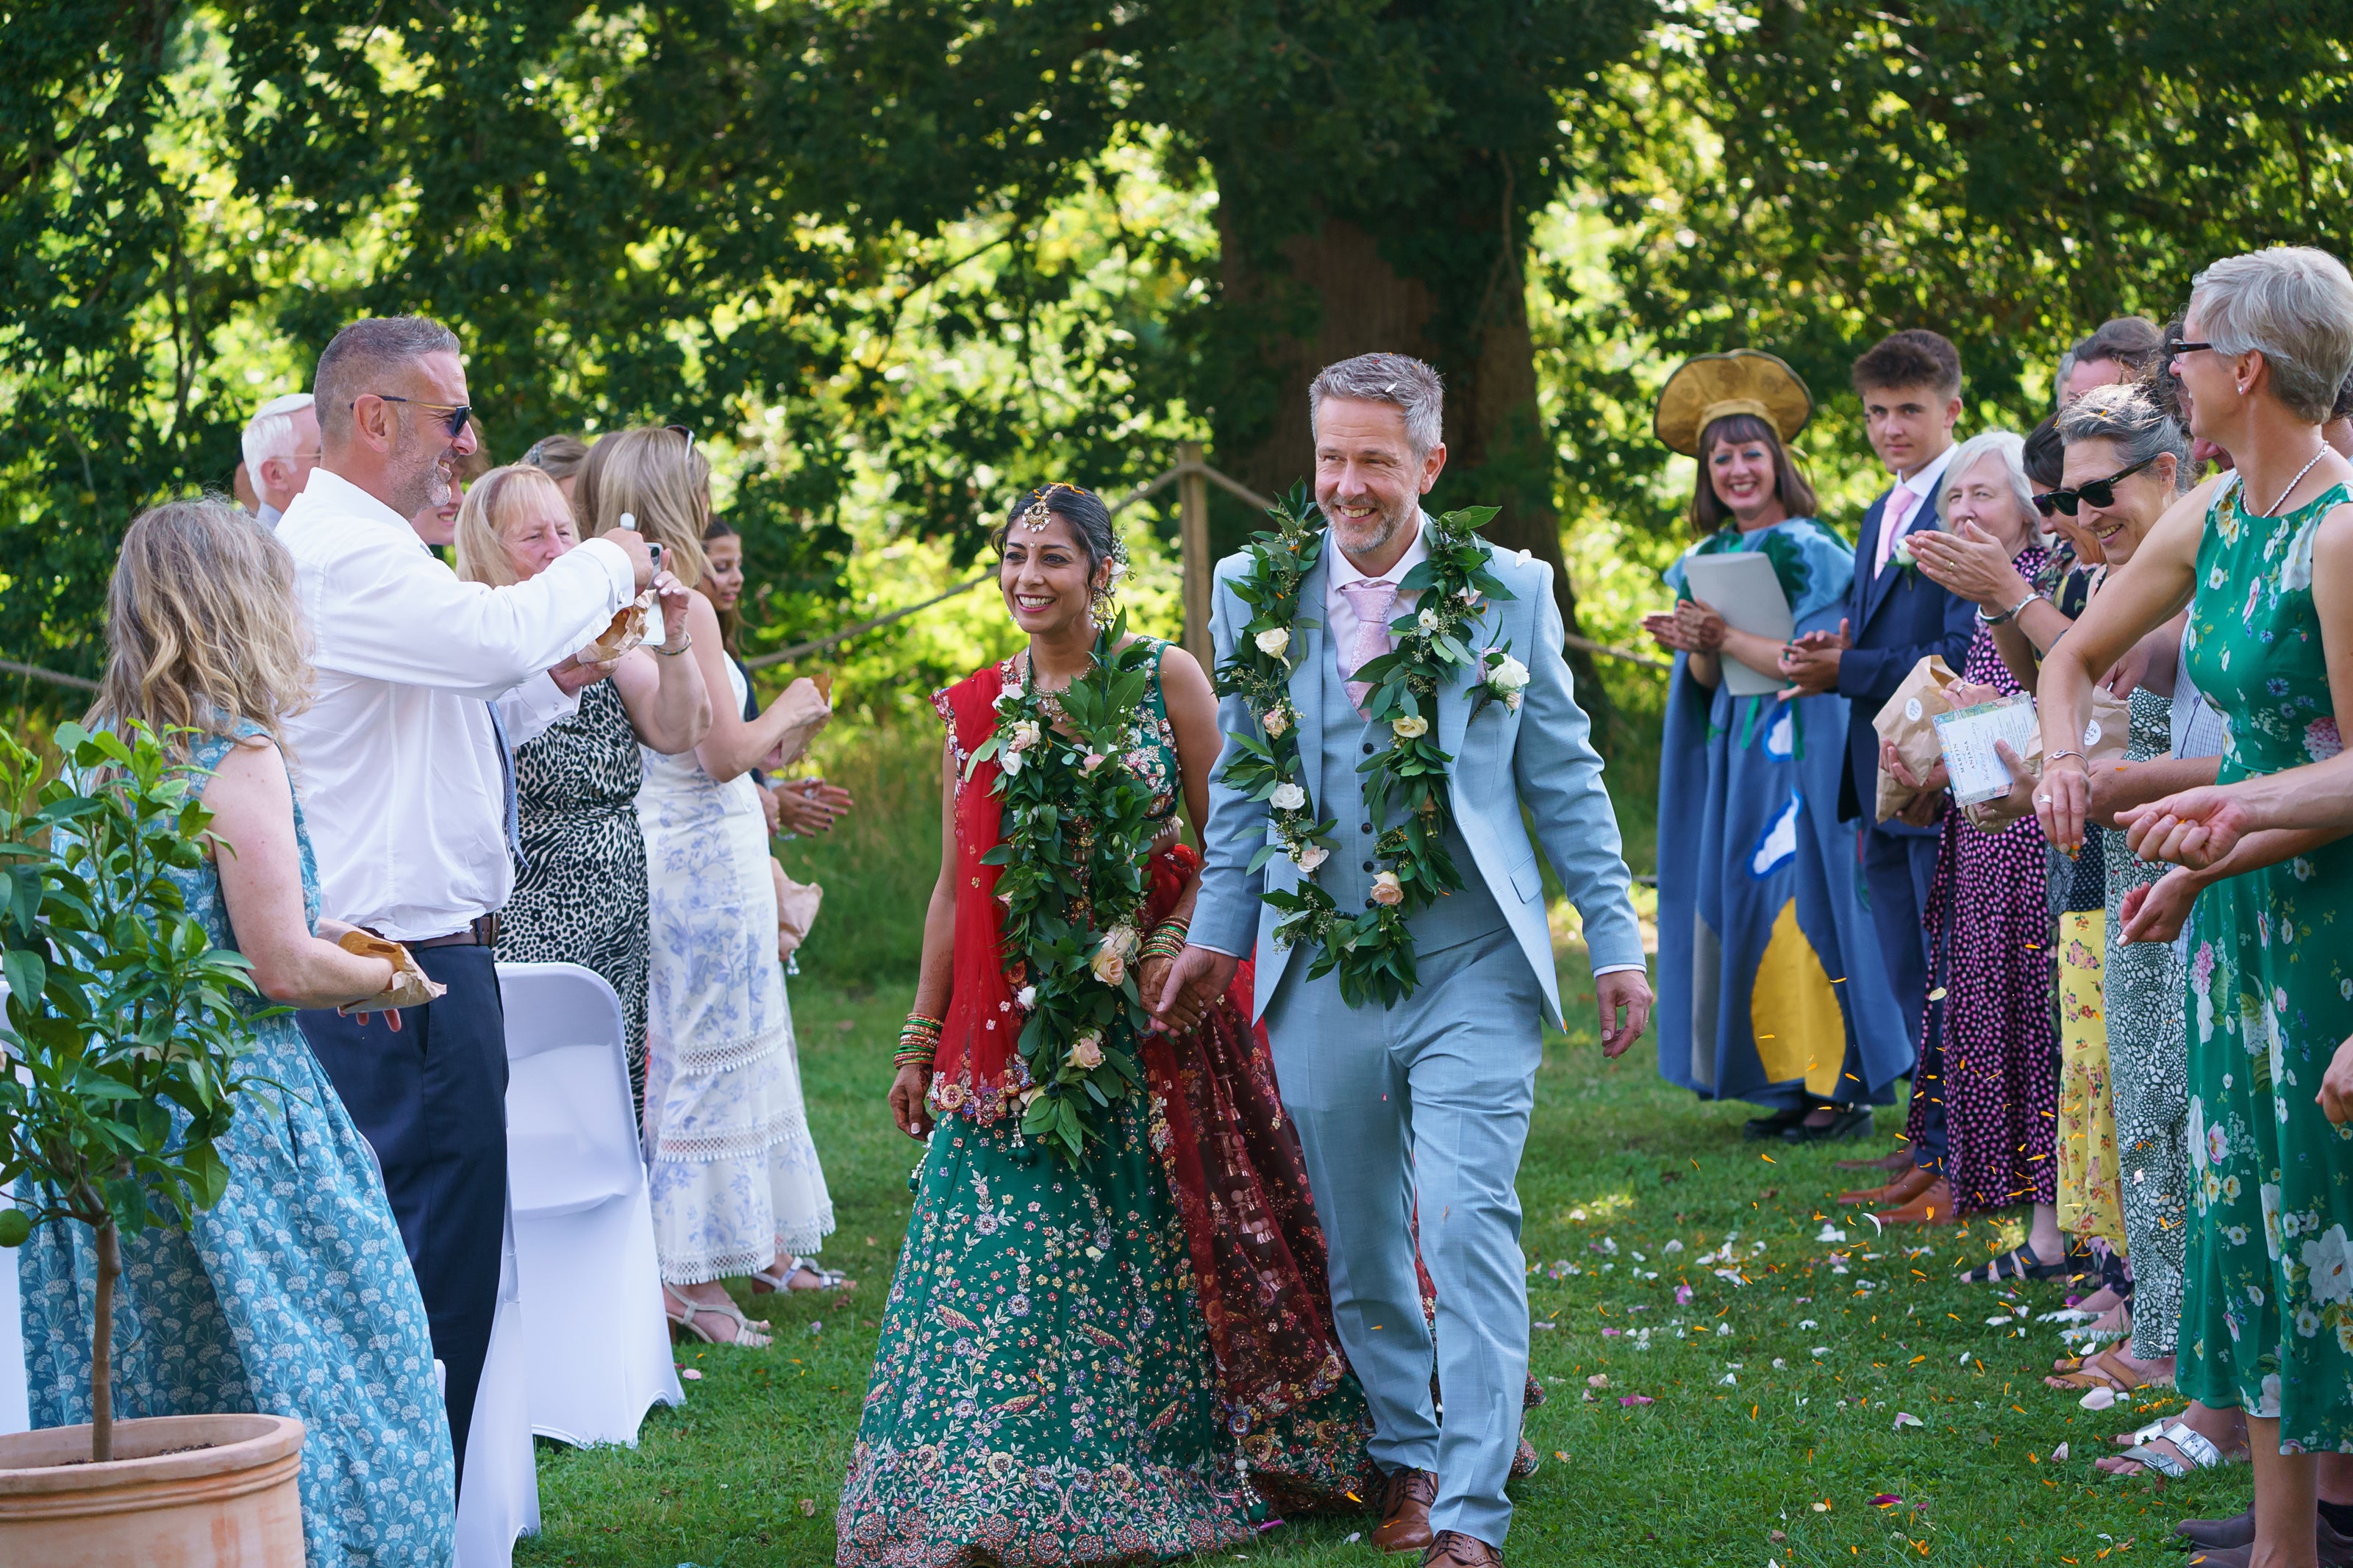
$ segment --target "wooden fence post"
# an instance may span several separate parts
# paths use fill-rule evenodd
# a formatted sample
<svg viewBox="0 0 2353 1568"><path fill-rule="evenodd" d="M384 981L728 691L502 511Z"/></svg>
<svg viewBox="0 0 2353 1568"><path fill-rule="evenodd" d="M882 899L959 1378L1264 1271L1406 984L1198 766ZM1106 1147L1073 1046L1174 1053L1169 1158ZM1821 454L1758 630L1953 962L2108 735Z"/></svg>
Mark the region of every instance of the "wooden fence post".
<svg viewBox="0 0 2353 1568"><path fill-rule="evenodd" d="M1205 671L1214 670L1214 658L1209 624L1212 605L1212 560L1209 550L1206 480L1202 472L1202 444L1185 441L1177 445L1180 501L1180 552L1184 609L1183 645L1199 662Z"/></svg>

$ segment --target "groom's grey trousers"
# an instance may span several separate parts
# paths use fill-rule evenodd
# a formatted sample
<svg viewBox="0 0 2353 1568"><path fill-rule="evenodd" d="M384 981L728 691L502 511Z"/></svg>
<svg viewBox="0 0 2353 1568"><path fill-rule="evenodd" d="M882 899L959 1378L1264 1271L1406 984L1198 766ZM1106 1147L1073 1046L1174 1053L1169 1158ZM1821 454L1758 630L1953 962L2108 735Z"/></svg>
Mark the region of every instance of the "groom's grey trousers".
<svg viewBox="0 0 2353 1568"><path fill-rule="evenodd" d="M1289 964L1265 1015L1281 1094L1300 1134L1317 1213L1327 1236L1335 1327L1372 1405L1377 1431L1370 1452L1383 1468L1431 1469L1442 1478L1430 1524L1502 1544L1512 1515L1504 1487L1520 1433L1529 1330L1515 1176L1530 1121L1544 1002L1531 968L1511 931L1499 923L1486 934L1417 957L1421 985L1395 1007L1345 1008L1333 975L1308 982L1304 953ZM1430 1401L1431 1340L1424 1321L1409 1227L1419 1196L1420 1252L1436 1288L1436 1368L1445 1404L1442 1433Z"/></svg>
<svg viewBox="0 0 2353 1568"><path fill-rule="evenodd" d="M1436 1470L1441 1481L1430 1524L1502 1545L1512 1510L1504 1490L1518 1438L1528 1347L1528 1321L1515 1177L1528 1127L1546 1003L1529 963L1456 826L1442 840L1466 885L1412 919L1419 986L1395 1006L1345 1007L1334 975L1309 982L1312 952L1295 952L1264 1012L1281 1094L1300 1134L1318 1215L1327 1236L1335 1329L1372 1405L1377 1430L1370 1452L1382 1467ZM1369 742L1386 739L1350 710L1335 668L1324 659L1324 711L1344 717L1325 726L1320 772L1339 847L1317 877L1345 913L1366 907L1374 853L1355 767ZM1413 1218L1418 1195L1421 1252L1437 1290L1437 1369L1446 1413L1442 1435L1430 1395L1432 1348L1414 1268Z"/></svg>

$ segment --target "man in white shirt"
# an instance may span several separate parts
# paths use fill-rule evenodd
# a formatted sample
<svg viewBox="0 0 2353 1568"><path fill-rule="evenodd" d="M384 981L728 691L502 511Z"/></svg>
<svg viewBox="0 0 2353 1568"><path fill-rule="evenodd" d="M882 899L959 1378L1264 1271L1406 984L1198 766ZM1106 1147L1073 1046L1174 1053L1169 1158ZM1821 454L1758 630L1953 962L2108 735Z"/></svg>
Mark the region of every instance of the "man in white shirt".
<svg viewBox="0 0 2353 1568"><path fill-rule="evenodd" d="M259 408L243 431L241 445L247 473L258 500L257 519L266 527L275 529L283 514L305 485L320 457L320 427L311 393L295 393L274 397Z"/></svg>
<svg viewBox="0 0 2353 1568"><path fill-rule="evenodd" d="M649 553L635 532L615 531L582 544L528 582L498 589L464 582L419 542L409 520L449 495L455 463L473 448L457 337L423 318L365 319L343 330L322 356L314 381L323 457L280 522L313 643L315 701L286 724L325 911L407 945L447 994L428 1005L365 1021L323 1010L301 1015L304 1034L377 1155L447 1375L446 1400L461 1485L472 1406L494 1312L506 1205L503 1019L493 960L496 916L512 890L514 797L507 725L534 734L570 703L545 673L588 642L651 578Z"/></svg>

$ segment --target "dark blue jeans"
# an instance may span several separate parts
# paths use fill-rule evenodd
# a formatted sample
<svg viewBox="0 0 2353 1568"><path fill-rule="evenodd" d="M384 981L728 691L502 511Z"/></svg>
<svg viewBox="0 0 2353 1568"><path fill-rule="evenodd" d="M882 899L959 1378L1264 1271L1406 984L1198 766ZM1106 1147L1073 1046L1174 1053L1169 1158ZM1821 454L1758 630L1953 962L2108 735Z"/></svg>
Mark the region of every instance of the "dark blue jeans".
<svg viewBox="0 0 2353 1568"><path fill-rule="evenodd" d="M502 1008L491 948L469 945L425 949L416 953L421 967L448 992L427 1005L403 1010L397 1033L384 1015L371 1015L365 1025L331 1010L304 1011L297 1018L304 1035L383 1167L385 1188L427 1309L433 1348L446 1373L445 1401L461 1489L471 1414L493 1321L504 1241L507 1171L504 1096L507 1080Z"/></svg>

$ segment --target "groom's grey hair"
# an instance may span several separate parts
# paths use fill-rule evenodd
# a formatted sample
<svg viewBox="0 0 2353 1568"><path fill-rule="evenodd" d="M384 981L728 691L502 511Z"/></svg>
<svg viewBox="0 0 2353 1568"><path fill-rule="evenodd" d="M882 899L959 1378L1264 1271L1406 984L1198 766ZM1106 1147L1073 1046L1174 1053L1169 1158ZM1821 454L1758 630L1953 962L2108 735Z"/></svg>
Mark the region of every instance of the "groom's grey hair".
<svg viewBox="0 0 2353 1568"><path fill-rule="evenodd" d="M1427 456L1442 439L1443 392L1438 373L1429 364L1409 355L1372 352L1324 367L1310 385L1311 428L1324 401L1329 398L1385 403L1397 407L1404 414L1409 447L1417 459Z"/></svg>

